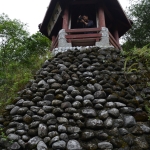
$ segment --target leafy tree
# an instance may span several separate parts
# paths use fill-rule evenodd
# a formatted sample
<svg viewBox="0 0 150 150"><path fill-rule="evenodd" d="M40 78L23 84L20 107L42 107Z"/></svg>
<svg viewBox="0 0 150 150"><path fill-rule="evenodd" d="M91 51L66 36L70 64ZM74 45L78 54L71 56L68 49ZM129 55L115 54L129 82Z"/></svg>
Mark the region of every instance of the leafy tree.
<svg viewBox="0 0 150 150"><path fill-rule="evenodd" d="M4 69L6 65L9 61L17 59L16 58L16 54L17 56L20 50L20 47L25 40L29 35L29 34L24 28L26 27L25 24L24 24L18 20L11 20L7 15L3 14L0 17L0 63L3 67Z"/></svg>
<svg viewBox="0 0 150 150"><path fill-rule="evenodd" d="M48 39L39 32L36 33L27 38L26 39L25 43L23 45L24 47L22 48L26 49L26 55L25 59L26 61L28 57L35 54L36 53L40 55L41 55L45 54L48 49L49 51L50 44L50 40Z"/></svg>
<svg viewBox="0 0 150 150"><path fill-rule="evenodd" d="M46 58L47 55L49 55L50 40L48 39L39 32L36 33L32 35L30 35L25 24L20 21L15 19L11 20L7 15L3 14L1 15L0 16L0 96L1 94L0 101L0 107L5 102L12 101L15 96L15 93L25 86L25 85L32 77L36 70L38 70Z"/></svg>
<svg viewBox="0 0 150 150"><path fill-rule="evenodd" d="M129 14L128 12L129 17L133 22L132 30L131 28L124 37L125 41L128 41L122 46L126 49L129 49L134 47L135 46L139 48L140 48L150 43L150 0L130 0L130 7L128 9Z"/></svg>
<svg viewBox="0 0 150 150"><path fill-rule="evenodd" d="M0 56L1 60L0 62L2 66L4 66L11 61L21 61L26 60L28 59L30 55L34 54L35 52L39 54L46 51L50 45L50 41L40 33L38 32L30 36L28 32L27 33L26 25L18 20L14 19L15 20L11 20L7 15L3 14L0 17Z"/></svg>

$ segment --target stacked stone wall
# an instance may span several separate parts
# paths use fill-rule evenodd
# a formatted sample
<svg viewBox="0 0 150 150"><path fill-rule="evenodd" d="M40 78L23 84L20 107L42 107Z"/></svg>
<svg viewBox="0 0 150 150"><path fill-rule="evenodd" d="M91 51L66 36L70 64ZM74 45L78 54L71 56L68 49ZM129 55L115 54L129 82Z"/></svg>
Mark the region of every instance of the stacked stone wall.
<svg viewBox="0 0 150 150"><path fill-rule="evenodd" d="M46 61L41 68L36 74L34 80L29 83L24 90L20 91L15 104L9 105L6 108L6 112L0 118L1 127L3 128L7 138L1 135L0 142L1 149L12 150L19 150L23 149L28 150L34 149L43 150L150 150L150 125L148 119L148 115L145 109L145 105L149 105L150 89L146 84L148 80L145 75L148 72L143 71L134 73L124 72L125 59L120 55L120 51L111 48L105 49L101 49L94 47L84 50L79 50L77 49L73 51L69 50L63 53L59 53L51 59ZM128 63L127 67L132 64Z"/></svg>

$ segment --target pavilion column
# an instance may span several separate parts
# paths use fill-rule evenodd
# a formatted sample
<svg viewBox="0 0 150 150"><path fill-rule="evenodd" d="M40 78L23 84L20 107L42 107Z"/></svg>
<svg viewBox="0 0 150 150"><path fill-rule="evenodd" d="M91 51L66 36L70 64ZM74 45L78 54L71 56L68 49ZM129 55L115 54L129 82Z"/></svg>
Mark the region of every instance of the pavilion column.
<svg viewBox="0 0 150 150"><path fill-rule="evenodd" d="M118 44L119 44L119 35L117 27L115 27L113 34L113 36Z"/></svg>
<svg viewBox="0 0 150 150"><path fill-rule="evenodd" d="M98 11L98 27L99 27L101 31L100 30L101 38L101 39L98 43L97 41L95 45L99 47L110 47L109 36L109 32L108 28L106 28L105 18L104 7L103 3L104 2L100 1Z"/></svg>
<svg viewBox="0 0 150 150"><path fill-rule="evenodd" d="M56 37L57 36L52 36L52 46L54 44Z"/></svg>
<svg viewBox="0 0 150 150"><path fill-rule="evenodd" d="M100 5L98 11L99 24L99 28L104 27L106 27L105 20L104 7L103 9L102 5Z"/></svg>
<svg viewBox="0 0 150 150"><path fill-rule="evenodd" d="M66 29L64 30L68 29L69 23L69 11L67 6L64 11L63 18L63 19L62 29Z"/></svg>

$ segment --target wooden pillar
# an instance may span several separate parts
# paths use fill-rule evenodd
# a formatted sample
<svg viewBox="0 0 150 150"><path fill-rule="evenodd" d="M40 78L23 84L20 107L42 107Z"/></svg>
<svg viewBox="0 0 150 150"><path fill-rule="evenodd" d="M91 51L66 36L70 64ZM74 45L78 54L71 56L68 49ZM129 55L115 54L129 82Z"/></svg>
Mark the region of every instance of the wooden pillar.
<svg viewBox="0 0 150 150"><path fill-rule="evenodd" d="M54 43L55 42L56 36L52 36L52 47Z"/></svg>
<svg viewBox="0 0 150 150"><path fill-rule="evenodd" d="M52 36L52 42L54 42L56 38L56 36Z"/></svg>
<svg viewBox="0 0 150 150"><path fill-rule="evenodd" d="M103 8L101 4L100 5L98 11L99 25L100 29L102 27L106 27L105 20L104 8Z"/></svg>
<svg viewBox="0 0 150 150"><path fill-rule="evenodd" d="M67 6L64 11L63 18L63 19L62 29L66 29L64 30L68 29L69 23L69 11Z"/></svg>
<svg viewBox="0 0 150 150"><path fill-rule="evenodd" d="M113 34L113 36L118 44L119 44L119 35L117 27L115 27Z"/></svg>

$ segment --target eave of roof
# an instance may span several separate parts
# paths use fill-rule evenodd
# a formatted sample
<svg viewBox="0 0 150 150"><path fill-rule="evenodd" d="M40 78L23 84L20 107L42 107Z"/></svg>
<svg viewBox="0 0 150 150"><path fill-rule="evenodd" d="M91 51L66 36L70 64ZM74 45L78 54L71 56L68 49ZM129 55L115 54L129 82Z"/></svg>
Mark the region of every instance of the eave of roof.
<svg viewBox="0 0 150 150"><path fill-rule="evenodd" d="M120 37L126 33L132 26L129 19L128 18L125 13L123 9L118 0L104 0L105 5L106 5L113 15L116 16L118 22L121 27L120 28L119 33L119 37ZM123 29L122 27L123 25Z"/></svg>
<svg viewBox="0 0 150 150"><path fill-rule="evenodd" d="M54 9L56 4L58 0L50 0L50 2L46 12L43 20L40 28L40 32L46 36L48 37L47 30L47 26L50 18L53 12L53 8Z"/></svg>

